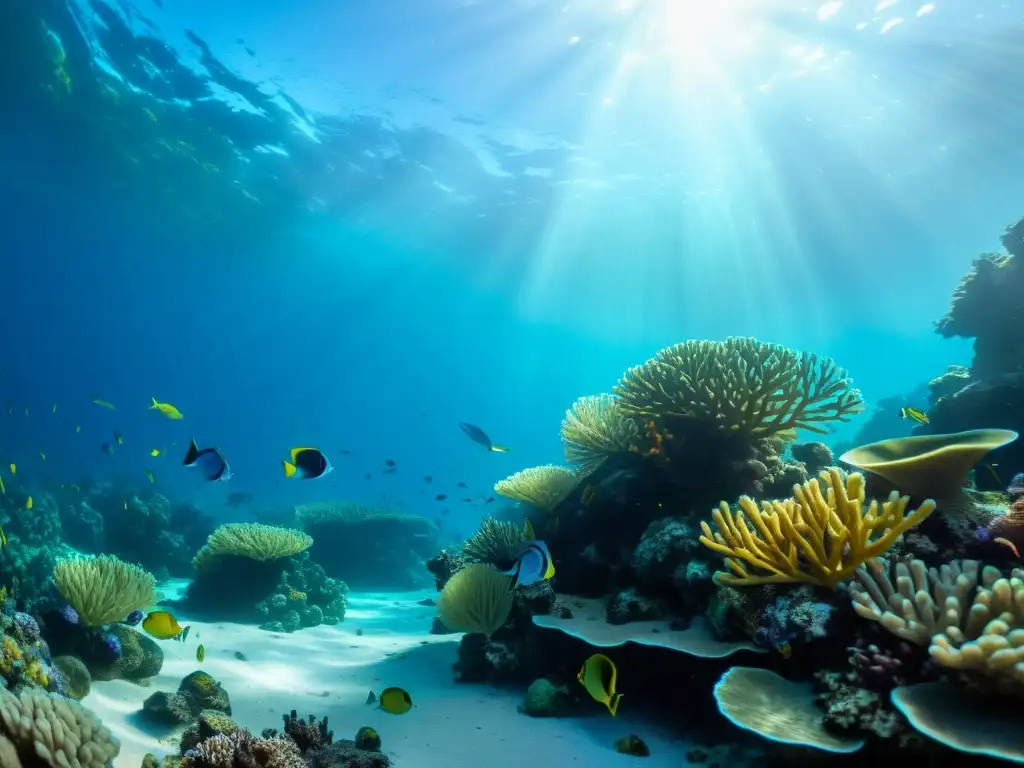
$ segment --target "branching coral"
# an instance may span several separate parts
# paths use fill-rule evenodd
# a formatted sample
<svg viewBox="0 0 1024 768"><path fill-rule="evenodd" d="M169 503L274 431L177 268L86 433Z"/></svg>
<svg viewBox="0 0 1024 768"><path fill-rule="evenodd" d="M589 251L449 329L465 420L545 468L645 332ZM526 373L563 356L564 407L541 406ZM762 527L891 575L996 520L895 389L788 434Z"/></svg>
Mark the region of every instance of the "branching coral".
<svg viewBox="0 0 1024 768"><path fill-rule="evenodd" d="M888 550L900 535L926 518L936 508L933 500L927 500L909 515L905 514L910 499L895 492L881 506L874 500L864 509L864 477L856 472L845 479L837 468L821 473L827 492L824 496L817 478L794 487L794 497L783 501L762 502L760 509L754 500L745 496L739 500L740 511L734 514L724 500L712 516L719 531L713 532L707 522L702 522L701 543L726 558L726 564L733 573L717 573L716 580L739 586L773 583L805 582L833 588L853 574L861 563ZM751 573L747 567L751 567L763 573Z"/></svg>
<svg viewBox="0 0 1024 768"><path fill-rule="evenodd" d="M578 480L577 474L568 468L552 465L546 465L524 469L507 478L496 483L494 489L498 494L514 500L527 503L544 510L551 511L569 495Z"/></svg>
<svg viewBox="0 0 1024 768"><path fill-rule="evenodd" d="M710 423L725 431L740 432L761 437L803 429L820 433L828 431L820 424L832 421L845 421L863 409L863 399L843 370L830 359L749 338L729 338L725 342L687 341L664 349L645 363L629 370L615 389L625 412L638 417L659 419L677 417Z"/></svg>
<svg viewBox="0 0 1024 768"><path fill-rule="evenodd" d="M620 407L618 398L607 394L578 398L566 413L561 426L561 434L565 459L570 464L578 466L580 475L587 476L597 469L609 456L619 452L628 451L631 443L638 433L637 423Z"/></svg>
<svg viewBox="0 0 1024 768"><path fill-rule="evenodd" d="M219 555L230 555L246 557L258 561L274 560L298 554L309 548L313 542L312 537L302 531L255 523L230 523L219 526L209 537L206 544L197 555L195 564L198 569L212 557Z"/></svg>
<svg viewBox="0 0 1024 768"><path fill-rule="evenodd" d="M480 528L463 544L462 551L467 561L496 564L508 564L519 555L526 537L523 528L509 522L496 520L489 516L482 519Z"/></svg>
<svg viewBox="0 0 1024 768"><path fill-rule="evenodd" d="M14 747L14 751L37 756L41 765L56 766L63 768L106 768L119 753L120 744L93 714L74 701L33 689L26 689L17 696L6 691L0 691L0 755L5 741ZM10 768L16 768L20 763L15 762Z"/></svg>
<svg viewBox="0 0 1024 768"><path fill-rule="evenodd" d="M959 623L963 615L968 612L979 580L979 562L972 560L954 560L938 568L927 569L923 562L916 559L895 564L895 580L890 578L890 568L886 559L878 558L860 565L855 572L856 581L849 586L854 610L862 617L877 622L896 636L918 645L928 645L932 637ZM981 577L988 587L1001 576L995 568L986 568Z"/></svg>
<svg viewBox="0 0 1024 768"><path fill-rule="evenodd" d="M504 625L511 611L515 595L509 588L511 579L488 564L477 563L468 566L453 576L446 584L437 601L438 614L442 622L450 629L457 631L482 634L489 637Z"/></svg>
<svg viewBox="0 0 1024 768"><path fill-rule="evenodd" d="M105 555L97 557L77 557L60 561L54 568L52 578L62 596L75 610L84 624L88 626L99 626L122 620L134 610L148 608L157 602L154 576L138 566L126 563L115 557Z"/></svg>

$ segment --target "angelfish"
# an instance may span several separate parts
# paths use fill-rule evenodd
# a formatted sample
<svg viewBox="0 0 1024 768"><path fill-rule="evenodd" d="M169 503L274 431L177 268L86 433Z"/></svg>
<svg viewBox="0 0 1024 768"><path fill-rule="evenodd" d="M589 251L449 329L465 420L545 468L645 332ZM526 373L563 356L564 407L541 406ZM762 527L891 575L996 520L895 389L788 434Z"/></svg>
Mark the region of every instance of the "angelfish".
<svg viewBox="0 0 1024 768"><path fill-rule="evenodd" d="M232 475L230 468L219 448L209 448L199 449L194 439L190 439L189 448L183 461L183 466L200 469L205 479L212 481L227 481Z"/></svg>
<svg viewBox="0 0 1024 768"><path fill-rule="evenodd" d="M317 448L309 447L291 448L290 455L290 461L282 461L285 478L315 479L322 477L332 472L333 468L326 456Z"/></svg>

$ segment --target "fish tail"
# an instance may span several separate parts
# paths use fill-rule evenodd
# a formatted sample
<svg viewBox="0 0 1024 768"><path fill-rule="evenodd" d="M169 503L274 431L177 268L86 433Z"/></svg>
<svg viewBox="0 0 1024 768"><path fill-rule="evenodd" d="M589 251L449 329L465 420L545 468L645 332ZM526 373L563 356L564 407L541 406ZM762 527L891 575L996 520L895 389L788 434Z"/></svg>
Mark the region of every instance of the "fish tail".
<svg viewBox="0 0 1024 768"><path fill-rule="evenodd" d="M494 445L492 444L489 449L492 452L509 452L510 449L506 446L498 445Z"/></svg>
<svg viewBox="0 0 1024 768"><path fill-rule="evenodd" d="M151 398L153 405L149 408L158 408L159 404L155 397L151 397Z"/></svg>
<svg viewBox="0 0 1024 768"><path fill-rule="evenodd" d="M297 470L295 465L287 461L282 461L284 473L286 478L290 478L294 476Z"/></svg>
<svg viewBox="0 0 1024 768"><path fill-rule="evenodd" d="M616 716L619 705L622 697L622 693L616 693L611 696L606 704L607 707L612 716Z"/></svg>
<svg viewBox="0 0 1024 768"><path fill-rule="evenodd" d="M190 445L187 453L184 459L183 464L186 466L193 464L198 459L199 449L193 437L190 441Z"/></svg>

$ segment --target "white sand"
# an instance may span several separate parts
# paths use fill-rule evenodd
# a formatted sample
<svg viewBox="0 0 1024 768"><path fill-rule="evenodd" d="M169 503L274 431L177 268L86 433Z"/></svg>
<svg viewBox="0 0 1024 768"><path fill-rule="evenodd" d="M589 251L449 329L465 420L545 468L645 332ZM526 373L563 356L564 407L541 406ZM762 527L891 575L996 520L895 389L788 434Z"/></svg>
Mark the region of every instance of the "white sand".
<svg viewBox="0 0 1024 768"><path fill-rule="evenodd" d="M98 714L123 744L114 768L137 768L147 751L160 755L177 752L176 733L160 733L136 714L145 698L157 690L174 691L184 675L201 668L223 684L230 696L235 721L257 733L266 727L282 728L281 714L294 708L301 715L327 716L336 738L352 738L360 726L368 725L379 731L385 751L399 768L519 768L535 759L548 766L643 766L649 768L686 765L685 754L692 745L631 715L626 707L613 719L595 703L591 716L568 719L535 719L516 712L523 693L480 684L455 684L451 669L460 635L429 635L434 609L416 603L434 592L350 595L347 619L340 626L305 629L292 634L269 633L250 626L225 623L192 622L188 643L164 642L165 664L149 689L121 681L95 683L84 704ZM414 708L403 716L393 716L366 704L367 693L394 685L404 687L412 696ZM615 752L611 745L618 738L631 732L641 736L651 748L651 757L641 761ZM206 647L205 662L199 665L194 654L199 641ZM235 659L236 651L245 655L246 661Z"/></svg>

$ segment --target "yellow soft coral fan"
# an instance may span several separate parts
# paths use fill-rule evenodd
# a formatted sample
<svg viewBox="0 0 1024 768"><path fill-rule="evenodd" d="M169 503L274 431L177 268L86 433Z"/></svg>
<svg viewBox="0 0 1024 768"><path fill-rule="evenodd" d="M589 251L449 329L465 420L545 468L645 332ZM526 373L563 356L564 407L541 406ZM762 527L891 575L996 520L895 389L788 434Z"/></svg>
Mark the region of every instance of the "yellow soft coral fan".
<svg viewBox="0 0 1024 768"><path fill-rule="evenodd" d="M565 458L568 463L578 466L582 477L591 474L610 456L616 453L628 451L632 440L637 436L638 426L621 408L617 397L606 394L578 398L567 412L561 426L561 434Z"/></svg>
<svg viewBox="0 0 1024 768"><path fill-rule="evenodd" d="M725 557L730 573L715 574L718 581L736 586L805 582L833 588L852 575L864 560L884 554L900 535L926 518L935 508L935 501L928 499L909 515L904 515L910 499L895 492L881 506L874 500L864 509L864 476L858 473L850 474L844 481L839 469L833 468L820 474L828 492L824 496L817 478L794 487L794 497L781 501L762 502L760 509L754 500L745 496L739 500L740 511L734 514L724 500L712 516L719 531L715 532L703 521L701 543ZM751 574L748 566L759 572Z"/></svg>
<svg viewBox="0 0 1024 768"><path fill-rule="evenodd" d="M498 494L514 500L527 503L544 510L551 511L569 495L578 480L576 473L568 468L552 465L545 465L522 470L495 484L494 489Z"/></svg>

